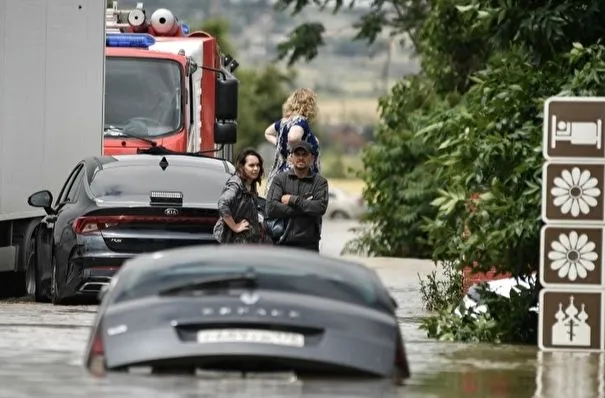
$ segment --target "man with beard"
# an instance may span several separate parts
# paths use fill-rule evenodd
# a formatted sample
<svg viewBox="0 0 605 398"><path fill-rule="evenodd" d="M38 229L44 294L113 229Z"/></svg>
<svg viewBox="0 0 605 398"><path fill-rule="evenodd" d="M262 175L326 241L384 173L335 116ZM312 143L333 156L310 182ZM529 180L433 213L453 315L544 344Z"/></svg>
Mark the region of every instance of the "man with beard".
<svg viewBox="0 0 605 398"><path fill-rule="evenodd" d="M291 164L290 168L276 175L267 195L267 217L274 219L285 219L287 226L285 231L279 242L280 245L318 251L321 235L322 217L325 213L328 205L328 182L324 177L312 171L313 157L314 153L311 145L304 141L300 141L291 146L290 150Z"/></svg>

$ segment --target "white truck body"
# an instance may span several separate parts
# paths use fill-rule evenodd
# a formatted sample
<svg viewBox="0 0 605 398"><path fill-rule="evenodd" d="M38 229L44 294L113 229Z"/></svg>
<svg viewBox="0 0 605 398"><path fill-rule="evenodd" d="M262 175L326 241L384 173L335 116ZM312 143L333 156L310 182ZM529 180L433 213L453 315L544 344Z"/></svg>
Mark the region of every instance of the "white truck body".
<svg viewBox="0 0 605 398"><path fill-rule="evenodd" d="M30 194L48 188L56 198L71 169L84 157L103 154L105 43L105 22L106 0L0 0L0 271L14 271L16 251L19 243L12 239L16 222L29 222L31 218L45 216L44 212L29 206L27 201Z"/></svg>

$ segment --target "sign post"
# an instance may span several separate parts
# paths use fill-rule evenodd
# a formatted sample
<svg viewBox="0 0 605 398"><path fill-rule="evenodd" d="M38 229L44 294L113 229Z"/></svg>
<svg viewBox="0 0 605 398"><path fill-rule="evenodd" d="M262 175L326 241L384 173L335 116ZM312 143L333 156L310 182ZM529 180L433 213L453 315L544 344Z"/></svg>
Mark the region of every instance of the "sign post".
<svg viewBox="0 0 605 398"><path fill-rule="evenodd" d="M605 142L603 129L605 120L605 97L553 97L546 100L544 108L543 147L544 162L542 177L542 219L545 224L541 231L540 262L540 281L544 289L539 294L539 348L545 351L570 351L601 352L605 350Z"/></svg>

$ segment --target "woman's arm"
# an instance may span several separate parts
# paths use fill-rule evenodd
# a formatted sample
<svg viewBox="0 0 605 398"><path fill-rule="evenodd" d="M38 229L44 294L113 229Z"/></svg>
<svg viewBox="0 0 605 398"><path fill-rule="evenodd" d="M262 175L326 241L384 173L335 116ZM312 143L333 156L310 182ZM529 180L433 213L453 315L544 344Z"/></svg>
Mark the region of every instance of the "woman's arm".
<svg viewBox="0 0 605 398"><path fill-rule="evenodd" d="M275 146L276 144L277 146L277 131L275 127L275 124L271 124L266 128L265 132L265 136L266 140Z"/></svg>
<svg viewBox="0 0 605 398"><path fill-rule="evenodd" d="M232 208L237 207L236 199L238 195L239 187L236 183L232 181L228 181L225 186L221 195L218 200L218 208L220 217L224 220L225 224L234 232L238 232L238 225L235 221L232 214Z"/></svg>

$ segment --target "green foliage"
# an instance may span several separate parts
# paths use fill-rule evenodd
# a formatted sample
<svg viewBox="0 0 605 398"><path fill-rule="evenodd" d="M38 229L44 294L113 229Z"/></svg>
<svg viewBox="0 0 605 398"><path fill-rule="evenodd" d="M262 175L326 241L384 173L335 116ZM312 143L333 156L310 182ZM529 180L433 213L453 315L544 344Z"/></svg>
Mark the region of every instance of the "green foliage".
<svg viewBox="0 0 605 398"><path fill-rule="evenodd" d="M325 29L321 23L305 23L295 28L288 36L288 40L277 45L277 55L279 60L289 56L288 65L290 66L300 59L311 60L317 56L319 47L325 44L322 37Z"/></svg>
<svg viewBox="0 0 605 398"><path fill-rule="evenodd" d="M365 168L359 175L364 180L366 187L363 195L369 209L363 219L374 227L366 234L346 245L344 253L362 252L378 256L393 256L425 258L430 255L432 246L428 241L428 235L421 230L425 218L435 218L436 210L430 203L436 193L437 187L443 185L437 179L433 165L426 162L437 149L430 145L425 145L421 138L415 136L415 131L428 122L430 115L439 110L443 110L445 119L450 102L438 100L434 91L425 79L414 77L402 81L393 88L390 96L381 99L379 105L382 121L374 136L374 142L365 148L362 155Z"/></svg>
<svg viewBox="0 0 605 398"><path fill-rule="evenodd" d="M357 29L356 40L363 40L370 44L374 43L378 36L386 30L391 35L400 37L402 44L406 38L416 47L418 32L428 11L427 0L381 0L372 2L369 9L353 27ZM278 45L278 56L279 60L287 58L289 66L301 60L310 61L318 55L318 48L324 45L323 36L326 30L323 24L318 22L308 22L295 27L286 41ZM324 9L330 4L334 13L338 12L343 6L354 7L356 0L277 0L276 9L283 11L290 9L293 16L299 13L306 7L315 6Z"/></svg>
<svg viewBox="0 0 605 398"><path fill-rule="evenodd" d="M281 117L283 103L289 94L288 90L294 79L294 73L288 74L271 65L260 69L244 69L236 71L236 75L240 82L238 122L238 135L237 150L250 146L255 147L265 141L264 132L268 125Z"/></svg>
<svg viewBox="0 0 605 398"><path fill-rule="evenodd" d="M435 246L434 257L445 260L464 259L466 265L476 261L485 272L493 265L518 274L536 270L538 264L540 192L542 120L540 116L544 99L553 94L552 87L557 87L557 77L546 70L536 73L522 50L513 50L505 54L495 54L487 68L474 76L475 83L455 110L455 114L440 126L421 133L426 143L441 142L447 143L430 161L443 172L440 177L448 188L441 191L432 203L438 210L437 217L425 227L436 242L450 241L448 245ZM476 211L469 211L468 200L473 193L482 194L475 203ZM466 226L472 233L468 239L461 239Z"/></svg>
<svg viewBox="0 0 605 398"><path fill-rule="evenodd" d="M421 64L424 75L433 82L438 93L445 94L452 92L465 92L471 84L469 78L472 73L484 67L488 51L488 43L486 39L486 30L483 26L473 29L469 29L469 25L474 14L460 12L459 1L438 0L431 8L422 26L419 47L422 55Z"/></svg>
<svg viewBox="0 0 605 398"><path fill-rule="evenodd" d="M495 264L497 271L523 275L539 269L540 196L542 155L541 148L543 102L551 95L603 95L605 91L605 47L598 44L585 48L577 42L568 53L536 65L534 57L518 47L492 56L486 68L472 77L474 84L455 109L459 114L447 123L435 124L419 134L424 136L426 144L445 139L448 144L430 159L448 188L440 190L432 203L437 207L437 216L423 225L434 245L433 257L463 265L474 263L477 270L486 271ZM467 314L461 318L451 312L457 300L449 300L452 304L426 320L423 326L431 337L460 340L535 343L537 318L529 309L537 303L538 285L517 294L512 291L510 300L488 292L483 293L488 314ZM468 198L474 193L479 194L471 213ZM470 237L463 239L465 225L470 231Z"/></svg>
<svg viewBox="0 0 605 398"><path fill-rule="evenodd" d="M521 276L539 270L539 248L543 107L544 101L552 95L605 95L605 47L599 42L605 33L601 21L605 15L605 6L599 1L538 1L438 0L433 2L419 30L417 48L421 57L423 73L400 81L380 103L381 121L373 143L363 153L365 168L361 175L367 186L364 196L370 208L366 221L373 228L347 247L376 255L430 257L451 266L450 278L440 287L435 275L422 283L426 306L436 312L423 326L432 337L448 340L535 343L536 315L528 310L536 304L539 285L512 294L510 299L483 291L486 314L453 314L461 301L456 286L461 268L475 264L478 271L488 271L493 265L498 272Z"/></svg>
<svg viewBox="0 0 605 398"><path fill-rule="evenodd" d="M420 291L423 301L425 309L429 311L442 311L450 306L450 302L459 302L463 297L462 293L463 281L462 275L458 272L454 264L450 263L444 263L440 264L436 264L443 273L441 276L438 271L434 271L423 280L419 275Z"/></svg>
<svg viewBox="0 0 605 398"><path fill-rule="evenodd" d="M345 163L343 158L343 154L341 150L337 147L329 147L322 151L321 160L322 174L327 178L334 178L339 179L347 177L347 172Z"/></svg>
<svg viewBox="0 0 605 398"><path fill-rule="evenodd" d="M425 318L421 325L421 329L426 330L429 337L436 338L442 341L456 341L476 343L486 342L493 343L514 343L537 344L537 334L538 316L536 312L530 310L534 308L538 298L538 291L534 286L526 287L520 284L510 291L510 298L506 298L489 291L483 283L478 290L482 299L475 307L467 308L464 303L459 300L444 304L437 310L437 315Z"/></svg>

